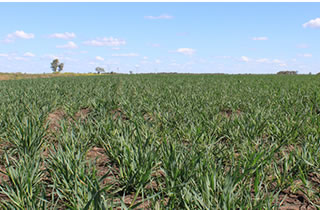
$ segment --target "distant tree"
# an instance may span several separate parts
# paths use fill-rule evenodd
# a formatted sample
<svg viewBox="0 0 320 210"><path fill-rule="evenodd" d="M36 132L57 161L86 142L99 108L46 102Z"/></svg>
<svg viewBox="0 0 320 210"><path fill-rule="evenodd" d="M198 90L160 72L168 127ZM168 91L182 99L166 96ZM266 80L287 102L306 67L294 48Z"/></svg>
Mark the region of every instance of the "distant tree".
<svg viewBox="0 0 320 210"><path fill-rule="evenodd" d="M104 68L100 67L96 67L96 69L95 69L98 74L105 73L105 72Z"/></svg>
<svg viewBox="0 0 320 210"><path fill-rule="evenodd" d="M129 71L130 74L133 74L133 71Z"/></svg>
<svg viewBox="0 0 320 210"><path fill-rule="evenodd" d="M279 75L296 75L297 73L297 71L280 71L276 73Z"/></svg>
<svg viewBox="0 0 320 210"><path fill-rule="evenodd" d="M57 72L57 69L59 65L59 60L58 59L54 59L51 63L51 68L53 72Z"/></svg>
<svg viewBox="0 0 320 210"><path fill-rule="evenodd" d="M64 67L64 63L60 63L58 66L59 69L58 70L60 73L62 71Z"/></svg>

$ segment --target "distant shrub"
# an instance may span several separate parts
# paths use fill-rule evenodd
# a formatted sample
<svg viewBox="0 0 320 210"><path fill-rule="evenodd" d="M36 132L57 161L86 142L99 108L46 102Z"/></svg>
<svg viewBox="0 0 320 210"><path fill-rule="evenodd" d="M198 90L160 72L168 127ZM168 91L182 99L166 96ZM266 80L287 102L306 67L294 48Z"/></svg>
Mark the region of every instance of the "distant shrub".
<svg viewBox="0 0 320 210"><path fill-rule="evenodd" d="M297 71L281 71L277 72L277 75L296 75L297 73Z"/></svg>

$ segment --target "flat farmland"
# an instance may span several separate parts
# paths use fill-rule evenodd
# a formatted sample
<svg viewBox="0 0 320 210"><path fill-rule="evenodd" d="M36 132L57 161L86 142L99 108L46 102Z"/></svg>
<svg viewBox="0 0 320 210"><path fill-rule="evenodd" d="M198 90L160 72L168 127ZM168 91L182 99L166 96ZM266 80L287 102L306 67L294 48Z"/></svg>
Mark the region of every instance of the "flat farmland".
<svg viewBox="0 0 320 210"><path fill-rule="evenodd" d="M0 81L0 204L3 209L208 209L320 209L320 77L313 75L205 75L153 74L147 75L109 75L28 79Z"/></svg>

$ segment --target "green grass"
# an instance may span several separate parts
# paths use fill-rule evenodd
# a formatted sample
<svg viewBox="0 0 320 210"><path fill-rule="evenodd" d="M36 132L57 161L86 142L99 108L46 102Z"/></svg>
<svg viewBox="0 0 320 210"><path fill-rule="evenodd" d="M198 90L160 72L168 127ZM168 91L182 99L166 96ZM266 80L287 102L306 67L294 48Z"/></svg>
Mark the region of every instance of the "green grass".
<svg viewBox="0 0 320 210"><path fill-rule="evenodd" d="M281 206L289 205L288 199L293 196L297 197L296 205L307 205L320 208L320 83L319 76L299 75L282 76L276 75L102 75L96 76L66 77L0 81L0 155L1 177L5 178L0 183L0 205L6 209L112 209L116 208L131 209L138 208L165 209L277 209ZM49 114L58 110L63 113L56 131L50 130ZM94 148L100 148L102 152L94 158L87 158ZM76 117L80 110L86 108L91 111L81 118ZM99 162L100 157L107 157L103 163Z"/></svg>

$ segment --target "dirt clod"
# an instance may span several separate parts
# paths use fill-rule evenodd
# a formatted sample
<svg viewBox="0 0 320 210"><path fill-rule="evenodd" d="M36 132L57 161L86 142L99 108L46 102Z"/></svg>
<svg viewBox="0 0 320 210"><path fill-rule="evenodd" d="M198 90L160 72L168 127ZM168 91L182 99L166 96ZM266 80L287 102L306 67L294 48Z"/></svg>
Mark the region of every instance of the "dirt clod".
<svg viewBox="0 0 320 210"><path fill-rule="evenodd" d="M316 210L316 207L315 207L310 203L305 195L300 191L294 193L288 190L285 190L280 193L279 199L281 202L280 210L297 210L301 209L312 210Z"/></svg>

